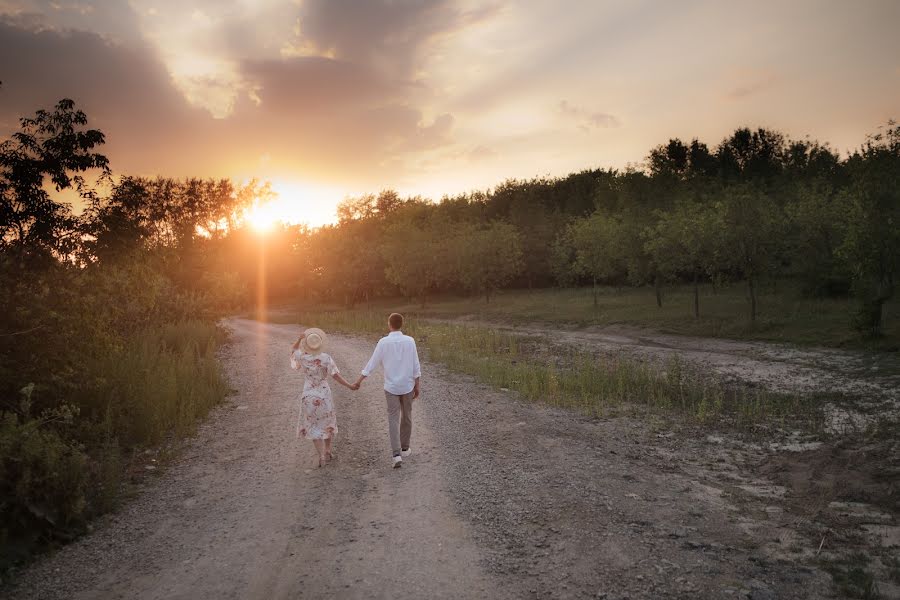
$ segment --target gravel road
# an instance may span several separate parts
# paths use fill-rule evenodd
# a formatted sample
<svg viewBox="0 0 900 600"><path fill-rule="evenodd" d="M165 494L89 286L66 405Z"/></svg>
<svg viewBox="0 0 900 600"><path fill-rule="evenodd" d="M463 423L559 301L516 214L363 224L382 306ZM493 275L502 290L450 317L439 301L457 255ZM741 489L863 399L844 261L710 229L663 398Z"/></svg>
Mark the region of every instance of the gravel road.
<svg viewBox="0 0 900 600"><path fill-rule="evenodd" d="M227 322L234 334L221 359L236 393L204 423L173 464L116 513L99 520L93 533L34 564L6 594L11 598L142 598L407 598L823 598L831 595L830 577L805 563L815 548L794 533L797 527L765 482L752 479L720 443L672 433L628 418L594 419L527 403L425 362L422 397L415 405L412 455L399 470L391 469L381 377L373 376L355 394L333 383L340 430L334 463L317 470L312 444L293 437L301 376L288 367L288 349L299 328L234 319ZM373 344L360 338L330 336L328 349L345 375L352 378L367 359Z"/></svg>

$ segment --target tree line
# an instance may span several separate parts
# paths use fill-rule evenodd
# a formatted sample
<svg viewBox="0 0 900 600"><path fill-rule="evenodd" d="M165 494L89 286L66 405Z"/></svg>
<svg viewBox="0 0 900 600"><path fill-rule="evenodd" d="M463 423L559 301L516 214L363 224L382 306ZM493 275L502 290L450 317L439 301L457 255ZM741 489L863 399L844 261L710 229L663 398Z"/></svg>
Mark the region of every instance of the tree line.
<svg viewBox="0 0 900 600"><path fill-rule="evenodd" d="M703 283L743 282L747 291L749 320L758 318L760 285L783 279L798 282L804 295L824 297L854 294L859 309L849 317L863 334L877 337L883 329L885 303L893 296L900 258L900 126L890 121L879 133L868 136L859 149L843 159L825 143L791 139L775 130L739 128L712 148L696 139L686 143L676 138L651 150L643 169L585 171L560 178L510 180L489 191L449 196L436 203L416 197L401 199L392 191L350 199L340 205L337 224L301 234L315 251L298 253L300 291L324 299L342 299L349 305L376 295L403 294L426 301L433 292L482 293L488 301L497 288L586 285L653 286L657 304L663 306L665 286L684 283L694 286L693 316L701 315L699 287Z"/></svg>

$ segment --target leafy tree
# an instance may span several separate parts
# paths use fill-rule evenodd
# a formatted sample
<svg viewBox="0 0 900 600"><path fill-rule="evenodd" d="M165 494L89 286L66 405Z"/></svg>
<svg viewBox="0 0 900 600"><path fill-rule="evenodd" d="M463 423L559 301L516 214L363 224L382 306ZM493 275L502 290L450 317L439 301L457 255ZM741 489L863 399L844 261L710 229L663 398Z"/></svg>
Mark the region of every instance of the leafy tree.
<svg viewBox="0 0 900 600"><path fill-rule="evenodd" d="M384 259L384 272L388 282L396 286L407 296L418 298L424 306L430 293L441 285L451 283L455 275L456 266L453 261L452 250L456 242L456 231L436 215L431 215L424 222L412 219L394 222L386 227L382 249L382 255Z"/></svg>
<svg viewBox="0 0 900 600"><path fill-rule="evenodd" d="M622 275L625 270L625 259L622 246L621 223L618 219L598 210L589 217L577 220L570 225L567 234L575 253L574 269L576 273L588 277L592 281L594 307L598 306L598 282Z"/></svg>
<svg viewBox="0 0 900 600"><path fill-rule="evenodd" d="M739 128L730 136L722 141L716 149L716 155L720 174L725 180L754 179L770 180L783 172L786 149L786 137L781 133L763 128L752 131L748 128Z"/></svg>
<svg viewBox="0 0 900 600"><path fill-rule="evenodd" d="M868 335L874 337L882 335L885 319L884 304L893 296L900 268L900 125L891 121L884 132L869 137L863 148L848 160L851 183L845 191L847 230L840 252L852 269L854 289L861 305L856 321L857 327Z"/></svg>
<svg viewBox="0 0 900 600"><path fill-rule="evenodd" d="M740 183L723 188L715 204L721 229L721 254L727 267L735 270L747 284L751 322L755 322L758 314L758 296L760 279L776 275L778 270L780 254L784 244L786 219L782 209L770 194L754 183Z"/></svg>
<svg viewBox="0 0 900 600"><path fill-rule="evenodd" d="M692 283L694 295L693 311L695 319L700 317L699 298L699 283L702 278L713 275L720 263L719 249L719 237L720 225L717 214L710 205L693 198L681 200L671 211L659 212L657 224L646 229L643 235L646 250L659 270L661 278L673 279L680 274L686 274Z"/></svg>
<svg viewBox="0 0 900 600"><path fill-rule="evenodd" d="M486 302L490 302L491 295L514 279L522 270L524 265L521 238L519 232L511 224L500 221L495 221L485 227L471 225L461 226L454 244L460 282L467 289L484 295Z"/></svg>
<svg viewBox="0 0 900 600"><path fill-rule="evenodd" d="M53 199L44 186L47 179L57 191L74 187L82 198L90 199L96 197L96 192L86 181L84 174L91 171L98 171L101 179L107 179L110 173L107 157L92 150L106 141L100 130L86 129L87 117L84 112L75 109L73 100L65 99L60 101L52 112L38 110L34 117L20 119L21 129L0 145L0 250L18 249L22 251L51 253L57 256L68 256L79 243L78 225L68 205Z"/></svg>
<svg viewBox="0 0 900 600"><path fill-rule="evenodd" d="M804 293L814 296L828 296L847 293L851 274L839 255L839 250L846 233L846 204L840 192L826 179L803 180L791 192L789 201L785 208L790 227L786 240L788 246L787 252L793 273L802 283Z"/></svg>

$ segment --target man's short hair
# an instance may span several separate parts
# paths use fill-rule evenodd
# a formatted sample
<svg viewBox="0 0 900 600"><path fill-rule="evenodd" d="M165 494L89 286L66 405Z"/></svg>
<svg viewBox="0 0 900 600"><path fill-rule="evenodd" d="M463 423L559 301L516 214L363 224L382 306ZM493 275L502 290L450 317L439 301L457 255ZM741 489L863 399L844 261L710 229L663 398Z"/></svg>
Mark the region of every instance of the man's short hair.
<svg viewBox="0 0 900 600"><path fill-rule="evenodd" d="M392 329L397 330L401 330L403 323L403 316L398 313L392 313L389 317L389 323Z"/></svg>

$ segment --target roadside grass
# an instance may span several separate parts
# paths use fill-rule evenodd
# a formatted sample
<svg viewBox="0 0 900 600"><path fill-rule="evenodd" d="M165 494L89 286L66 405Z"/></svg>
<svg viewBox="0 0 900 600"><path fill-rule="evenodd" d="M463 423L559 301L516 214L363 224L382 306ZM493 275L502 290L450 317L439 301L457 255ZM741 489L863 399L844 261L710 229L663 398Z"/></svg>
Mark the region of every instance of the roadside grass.
<svg viewBox="0 0 900 600"><path fill-rule="evenodd" d="M216 357L216 351L226 334L212 322L187 321L162 325L150 331L136 332L120 347L85 363L84 386L73 391L67 403L52 409L32 409L33 386L24 387L19 412L0 411L0 469L3 481L0 487L0 504L3 508L0 524L0 584L17 565L27 562L34 554L80 536L90 519L114 509L130 492L133 477L142 477L154 456L161 459L173 443L192 433L199 420L228 394L229 388Z"/></svg>
<svg viewBox="0 0 900 600"><path fill-rule="evenodd" d="M188 321L177 324L166 324L157 330L135 337L133 344L119 352L102 358L97 371L104 374L105 384L90 397L81 401L82 411L89 410L109 436L125 447L158 445L166 436L173 435L178 438L191 434L199 420L227 394L228 387L216 358L216 350L224 341L224 333L212 322Z"/></svg>
<svg viewBox="0 0 900 600"><path fill-rule="evenodd" d="M700 319L693 318L693 289L689 286L665 288L662 308L656 306L653 290L649 288L600 288L598 307L593 307L592 290L588 288L521 290L501 290L488 304L480 297L435 296L425 304L407 299L380 299L372 302L366 310L397 311L409 317L456 318L511 323L540 322L568 326L605 326L618 324L645 328L668 333L709 337L786 342L808 345L868 347L880 349L900 348L900 319L889 318L884 338L875 342L862 340L851 324L856 305L852 298L809 298L801 295L795 285L780 282L777 288L764 288L760 294L760 313L755 324L749 320L749 306L745 288L737 284L718 288L708 285L701 286ZM898 315L900 299L894 299L887 307L887 315ZM315 307L320 310L334 310L345 307L324 304Z"/></svg>
<svg viewBox="0 0 900 600"><path fill-rule="evenodd" d="M823 429L823 417L818 403L803 397L771 393L760 388L726 385L718 379L699 374L675 356L665 364L646 363L617 355L601 355L550 344L543 340L484 327L431 322L414 317L407 320L403 330L415 337L431 359L455 371L471 375L492 386L516 391L529 400L577 410L591 416L607 415L626 410L648 410L663 414L676 414L698 424L713 424L751 431L761 428L797 428L820 433ZM386 328L384 311L304 311L293 316L283 313L272 315L272 321L313 325L332 331L366 335L375 338L384 334Z"/></svg>

